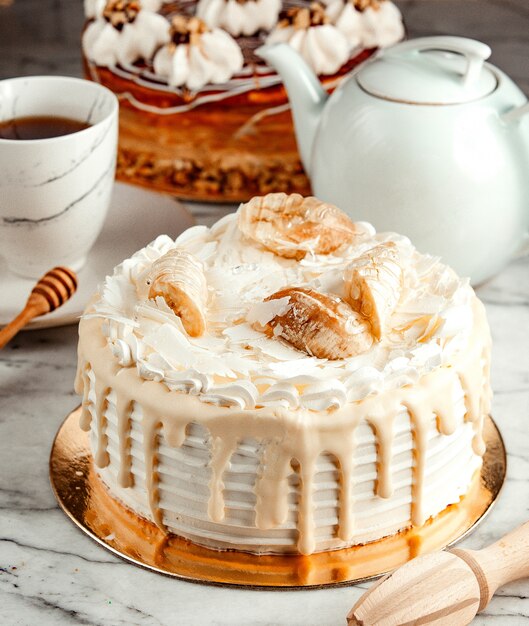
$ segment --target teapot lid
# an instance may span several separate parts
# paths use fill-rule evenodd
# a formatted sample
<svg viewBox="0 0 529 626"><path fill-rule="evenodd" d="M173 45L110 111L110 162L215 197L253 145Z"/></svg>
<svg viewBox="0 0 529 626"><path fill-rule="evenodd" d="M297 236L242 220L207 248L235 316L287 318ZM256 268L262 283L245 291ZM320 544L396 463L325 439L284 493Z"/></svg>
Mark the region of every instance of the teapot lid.
<svg viewBox="0 0 529 626"><path fill-rule="evenodd" d="M490 46L477 41L459 37L444 37L428 37L407 41L387 49L372 61L365 64L356 75L356 79L363 90L374 96L394 101L410 104L434 104L438 105L466 103L479 99L493 92L497 86L497 78L493 71L484 62L491 54Z"/></svg>

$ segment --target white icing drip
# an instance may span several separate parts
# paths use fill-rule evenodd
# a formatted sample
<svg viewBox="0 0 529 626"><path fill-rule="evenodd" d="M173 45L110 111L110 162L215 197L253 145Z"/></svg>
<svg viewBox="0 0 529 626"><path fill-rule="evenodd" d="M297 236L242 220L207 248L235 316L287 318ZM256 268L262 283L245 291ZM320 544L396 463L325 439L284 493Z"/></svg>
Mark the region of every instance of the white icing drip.
<svg viewBox="0 0 529 626"><path fill-rule="evenodd" d="M281 0L248 0L242 3L235 0L199 0L196 13L197 17L201 18L211 28L222 28L234 36L247 35L252 35L261 30L270 31L275 24L281 7Z"/></svg>
<svg viewBox="0 0 529 626"><path fill-rule="evenodd" d="M336 26L346 37L351 50L360 46L364 48L387 47L392 45L401 40L405 34L402 17L397 7L389 0L382 0L376 9L369 7L362 11L356 10L354 3L350 0L345 5L336 21Z"/></svg>
<svg viewBox="0 0 529 626"><path fill-rule="evenodd" d="M192 90L191 94L193 98L189 103L173 106L159 106L140 101L130 91L115 92L119 100L125 100L136 109L162 116L172 115L192 110L208 103L219 102L239 94L243 94L254 90L256 85L254 74L249 75L247 66L233 78L226 83L219 85L206 85L199 89ZM115 66L110 69L112 73L135 84L153 91L164 93L175 93L180 96L184 96L184 87L169 86L163 78L147 70L129 64L125 69ZM264 89L281 84L281 78L269 68L256 66L255 73L258 77L260 87ZM272 116L289 110L291 106L287 103L278 107L271 107L256 115L262 116ZM97 66L88 58L87 63L91 78L96 82L100 82ZM341 76L325 83L325 87L328 91L334 89L344 77ZM254 115L242 128L247 127L255 117Z"/></svg>
<svg viewBox="0 0 529 626"><path fill-rule="evenodd" d="M318 75L327 75L334 74L349 58L350 47L344 34L331 24L310 26L306 29L298 29L293 26L278 26L270 33L266 41L269 44L284 42L292 46Z"/></svg>
<svg viewBox="0 0 529 626"><path fill-rule="evenodd" d="M161 446L159 452L165 472L160 491L164 522L171 532L187 537L194 542L215 547L272 552L288 551L296 539L295 528L296 510L293 500L285 502L286 511L279 511L277 527L262 520L250 531L255 515L250 494L254 492L253 474L248 471L249 463L258 459L259 449L254 445L243 466L241 456L234 455L222 481L233 489L226 499L225 523L213 529L208 514L208 491L205 486L210 478L208 463L210 453L207 431L192 424L187 440L182 449L173 449L166 445ZM372 478L375 471L376 455L370 428L359 428L356 436L357 449L350 461L363 464L353 466L354 478L351 487L352 528L347 543L363 543L397 531L409 524L410 488L405 481L410 479L410 472L402 470L402 454L411 444L411 439L405 430L410 421L401 414L396 421L397 440L392 449L396 466L392 472L395 493L390 504L373 493ZM426 497L428 509L433 513L458 500L465 491L478 461L469 451L472 429L470 424L461 424L451 437L437 435L429 452L432 473L428 480ZM112 401L107 412L111 437L110 455L111 465L99 472L112 494L142 516L149 518L149 508L143 487L142 446L139 414L133 422L132 454L123 455L118 448L120 427ZM333 478L335 467L326 456L320 456L317 461L316 488L319 495L324 497L324 515L318 516L317 550L340 547L334 534L340 509L338 502L339 477ZM137 483L133 489L120 489L118 476L128 474ZM194 481L190 483L187 462L193 462ZM271 448L268 460L273 462L275 449ZM122 468L124 458L132 463ZM267 512L273 508L269 500Z"/></svg>
<svg viewBox="0 0 529 626"><path fill-rule="evenodd" d="M462 280L435 259L417 253L406 238L386 233L376 234L372 227L364 226L367 236L358 244L340 251L340 256L315 256L299 262L279 257L242 238L238 230L235 216L231 214L209 229L203 226L191 228L174 241L163 235L116 268L113 276L106 279L101 295L90 315L106 319L103 331L120 364L126 367L136 365L142 378L163 381L169 388L197 395L200 400L224 406L251 408L256 406L303 407L316 411L338 408L383 389L397 388L415 381L422 375L450 361L454 354L465 351L473 321L471 304L473 293L466 280ZM268 303L261 305L264 298L289 284L321 289L322 284L330 291L339 290L343 270L354 259L373 246L384 241L395 241L404 266L404 284L402 297L390 321L391 330L365 354L340 361L329 361L308 356L283 341L268 337L252 328L251 320L262 320L278 312ZM187 337L180 320L161 299L146 302L139 287L154 260L177 245L202 260L211 297L207 322L208 332L200 338ZM272 306L284 308L289 303L278 300Z"/></svg>
<svg viewBox="0 0 529 626"><path fill-rule="evenodd" d="M187 43L176 45L169 44L163 47L157 52L153 62L155 72L166 79L170 85L178 87L184 85L190 89L199 89L208 84L226 83L234 74L242 69L243 63L242 53L236 41L226 31L216 28L211 31L202 34L198 45Z"/></svg>
<svg viewBox="0 0 529 626"><path fill-rule="evenodd" d="M146 10L141 10L133 22L125 24L120 31L115 28L101 16L87 26L82 38L83 48L86 56L100 66L128 65L140 59L150 59L158 47L169 41L169 22L162 16Z"/></svg>

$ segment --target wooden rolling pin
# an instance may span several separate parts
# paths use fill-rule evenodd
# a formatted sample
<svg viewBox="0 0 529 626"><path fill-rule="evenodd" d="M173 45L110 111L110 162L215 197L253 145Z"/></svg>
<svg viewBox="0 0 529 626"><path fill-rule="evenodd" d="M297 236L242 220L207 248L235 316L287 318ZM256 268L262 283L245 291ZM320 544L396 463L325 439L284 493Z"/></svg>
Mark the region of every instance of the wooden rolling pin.
<svg viewBox="0 0 529 626"><path fill-rule="evenodd" d="M36 317L50 312L61 306L72 297L77 288L77 277L73 271L65 267L55 267L44 275L37 283L31 292L24 309L6 326L0 332L0 350L30 321Z"/></svg>
<svg viewBox="0 0 529 626"><path fill-rule="evenodd" d="M498 588L507 583L529 576L529 521L492 545L481 550L454 549L423 556L414 559L376 583L360 598L347 617L349 626L384 626L439 625L462 626L470 623L478 612L485 608Z"/></svg>

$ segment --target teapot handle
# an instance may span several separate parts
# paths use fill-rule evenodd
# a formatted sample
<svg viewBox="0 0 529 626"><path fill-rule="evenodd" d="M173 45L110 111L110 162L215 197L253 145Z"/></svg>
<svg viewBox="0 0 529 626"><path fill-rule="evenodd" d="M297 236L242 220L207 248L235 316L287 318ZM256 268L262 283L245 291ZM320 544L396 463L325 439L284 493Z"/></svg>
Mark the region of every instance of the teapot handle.
<svg viewBox="0 0 529 626"><path fill-rule="evenodd" d="M516 107L501 115L502 120L507 123L517 122L524 116L529 113L529 102L524 103L526 104Z"/></svg>
<svg viewBox="0 0 529 626"><path fill-rule="evenodd" d="M469 85L478 77L482 69L484 61L490 57L491 53L491 48L487 45L481 42L467 38L452 36L436 36L413 39L403 42L387 49L383 54L397 57L400 53L417 53L427 50L439 50L453 52L461 54L467 58L467 67L463 79L464 85Z"/></svg>

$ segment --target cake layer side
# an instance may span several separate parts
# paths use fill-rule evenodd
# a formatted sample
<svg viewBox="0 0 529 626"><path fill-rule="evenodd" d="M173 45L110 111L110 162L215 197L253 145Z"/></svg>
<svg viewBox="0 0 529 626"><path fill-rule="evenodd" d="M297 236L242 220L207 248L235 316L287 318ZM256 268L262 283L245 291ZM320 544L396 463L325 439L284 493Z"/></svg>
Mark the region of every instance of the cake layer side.
<svg viewBox="0 0 529 626"><path fill-rule="evenodd" d="M483 419L489 410L488 368L490 341L482 304L474 300L474 326L467 349L455 355L452 362L422 376L416 384L378 393L334 411L288 410L278 406L242 410L211 405L153 381L142 380L134 367L120 368L101 332L100 319L86 319L81 322L77 389L84 393L82 427L88 430L92 423L94 459L113 494L159 526L215 548L238 547L257 552L297 550L304 554L376 539L411 524L418 526L464 494L484 452L481 434ZM195 482L197 498L186 498L194 505L177 506L178 497L186 499L174 468L179 464ZM244 507L233 500L233 484L245 484ZM248 467L242 473L235 470L242 455ZM207 518L203 515L207 499Z"/></svg>
<svg viewBox="0 0 529 626"><path fill-rule="evenodd" d="M285 89L281 84L256 89L256 82L252 79L250 92L226 92L221 100L218 93L203 102L183 99L170 92L159 92L156 85L139 81L135 75L95 66L85 62L86 77L111 89L120 99L120 141L117 168L117 176L123 180L178 194L182 197L205 200L218 199L224 202L245 201L253 195L279 191L310 195L310 185L301 163L293 130L292 116ZM372 51L364 51L349 62L345 68L348 72L370 55ZM331 92L344 74L322 81Z"/></svg>
<svg viewBox="0 0 529 626"><path fill-rule="evenodd" d="M292 117L286 91L278 76L274 74L272 83L261 76L245 77L246 87L236 84L230 89L216 88L198 97L183 97L166 85L144 79L137 68L108 68L98 66L85 57L84 64L86 77L111 89L120 101L120 140L116 175L122 180L177 194L181 197L199 200L229 202L245 201L252 196L277 191L310 195L310 183L301 164L293 129ZM358 51L334 76L319 78L329 93L356 67L374 53L374 49Z"/></svg>
<svg viewBox="0 0 529 626"><path fill-rule="evenodd" d="M223 522L213 523L208 516L211 450L212 442L207 429L196 424L189 424L186 439L180 448L172 448L165 443L161 433L158 450L159 502L163 524L171 532L204 546L219 549L234 549L259 553L287 553L296 551L297 532L296 527L301 488L298 472L293 470L289 477L288 494L288 518L280 526L266 530L255 525L256 488L264 442L248 439L241 441L231 457L223 478L224 487L225 515ZM322 452L316 462L314 480L314 532L316 539L315 551L336 549L372 541L410 527L413 483L413 438L409 416L405 410L395 418L395 435L391 451L392 460L391 477L394 492L388 499L376 495L377 465L376 440L372 429L367 423L358 426L353 460L354 476L351 486L351 498L354 527L350 541L346 543L336 537L340 514L340 467L335 457ZM467 492L474 473L480 466L481 458L472 451L473 428L464 418L465 409L462 394L456 399L457 429L449 436L439 434L433 416L428 427L428 441L425 462L424 512L427 517L434 516ZM152 521L146 486L146 471L143 452L142 411L137 404L131 416L130 446L132 486L125 488L120 485L120 455L118 423L115 407L115 394L111 394L105 413L108 442L109 465L98 472L111 495L141 516ZM93 419L91 433L92 447L97 447L97 431ZM94 396L92 383L90 399Z"/></svg>
<svg viewBox="0 0 529 626"><path fill-rule="evenodd" d="M282 43L298 51L316 74L323 87L330 92L361 63L378 50L401 40L405 35L401 14L390 0L357 3L341 1L308 4L301 0L273 0L267 3L229 3L188 0L151 0L141 3L86 0L85 5L86 20L82 36L83 59L86 77L110 88L120 100L120 147L117 171L119 179L177 194L184 198L223 202L248 200L252 195L277 191L309 193L311 189L298 155L287 95L280 75L264 61L258 51L262 45Z"/></svg>
<svg viewBox="0 0 529 626"><path fill-rule="evenodd" d="M206 112L195 110L166 118L135 110L123 105L120 109L120 142L117 169L118 175L121 179L177 193L190 198L207 199L218 196L223 203L245 200L255 194L265 194L271 191L297 192L307 196L310 192L310 184L303 170L292 131L291 114L289 110L276 112L257 106Z"/></svg>

